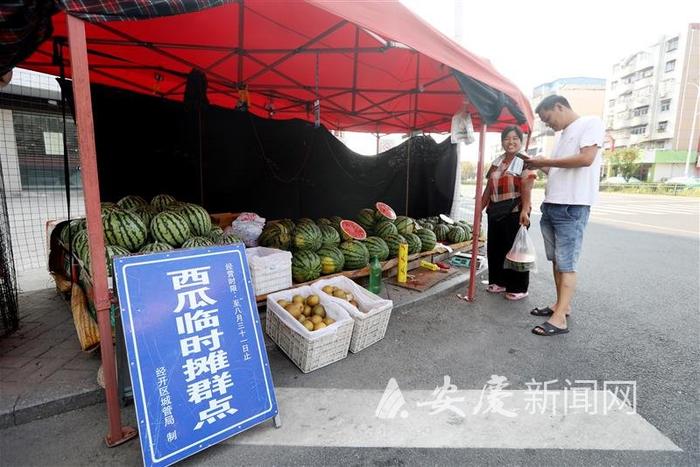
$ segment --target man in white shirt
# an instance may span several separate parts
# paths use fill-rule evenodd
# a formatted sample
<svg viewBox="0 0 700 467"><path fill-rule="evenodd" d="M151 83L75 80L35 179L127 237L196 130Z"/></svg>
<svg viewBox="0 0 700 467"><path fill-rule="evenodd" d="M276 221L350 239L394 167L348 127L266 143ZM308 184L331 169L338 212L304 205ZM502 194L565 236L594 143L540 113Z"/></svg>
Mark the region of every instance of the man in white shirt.
<svg viewBox="0 0 700 467"><path fill-rule="evenodd" d="M597 198L603 141L605 132L602 120L598 117L588 116L581 117L573 111L567 100L563 96L551 95L542 100L535 110L543 122L555 131L561 131L551 157L527 159L528 167L541 169L548 174L544 201L541 207L542 216L540 224L548 260L552 261L557 300L553 306L533 309L530 313L536 316L549 316L548 321L532 329L533 334L544 336L568 333L567 317L571 309L570 305L576 286L576 267L591 206Z"/></svg>

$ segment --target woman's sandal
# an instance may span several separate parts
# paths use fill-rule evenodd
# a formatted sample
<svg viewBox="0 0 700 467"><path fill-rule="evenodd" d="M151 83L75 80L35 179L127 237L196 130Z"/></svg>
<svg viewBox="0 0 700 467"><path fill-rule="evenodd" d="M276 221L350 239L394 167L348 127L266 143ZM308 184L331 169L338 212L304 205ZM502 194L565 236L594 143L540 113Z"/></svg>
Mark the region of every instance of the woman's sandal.
<svg viewBox="0 0 700 467"><path fill-rule="evenodd" d="M506 288L500 286L496 284L489 284L486 290L490 293L502 293L506 291Z"/></svg>
<svg viewBox="0 0 700 467"><path fill-rule="evenodd" d="M553 311L551 307L546 307L542 308L536 307L530 311L530 314L534 316L543 317L547 317L552 315ZM566 314L567 318L571 314Z"/></svg>
<svg viewBox="0 0 700 467"><path fill-rule="evenodd" d="M504 297L508 300L515 301L520 300L528 296L528 292L524 292L520 293L506 293Z"/></svg>
<svg viewBox="0 0 700 467"><path fill-rule="evenodd" d="M555 326L548 322L544 322L543 324L536 326L532 329L532 333L539 336L545 336L543 337L553 336L558 334L562 334L569 333L569 328L560 328Z"/></svg>

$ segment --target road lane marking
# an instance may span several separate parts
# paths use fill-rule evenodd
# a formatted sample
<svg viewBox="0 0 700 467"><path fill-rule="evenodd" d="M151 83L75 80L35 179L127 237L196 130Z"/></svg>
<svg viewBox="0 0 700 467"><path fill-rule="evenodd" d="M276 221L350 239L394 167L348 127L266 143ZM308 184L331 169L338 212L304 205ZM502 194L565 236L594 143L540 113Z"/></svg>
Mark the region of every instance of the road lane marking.
<svg viewBox="0 0 700 467"><path fill-rule="evenodd" d="M512 418L497 413L474 413L484 393L480 390L460 390L449 394L450 398L463 400L453 404L464 416L449 410L431 414L435 407L417 404L436 400L435 392L428 390L405 390L388 398L383 390L364 390L309 388L277 388L276 392L283 426L275 430L269 422L253 428L229 440L228 444L325 447L467 448L516 449L578 449L601 450L679 451L682 450L641 416L622 403L603 414L604 391L590 391L597 399L598 415L581 411L564 415L562 397L556 398L546 413L529 413L516 407L525 407L533 391L520 390L506 391L513 396L503 400L507 409L520 411ZM550 412L557 405L560 413L553 415ZM382 407L381 400L393 407ZM548 394L565 392L550 390ZM620 401L607 391L608 396Z"/></svg>

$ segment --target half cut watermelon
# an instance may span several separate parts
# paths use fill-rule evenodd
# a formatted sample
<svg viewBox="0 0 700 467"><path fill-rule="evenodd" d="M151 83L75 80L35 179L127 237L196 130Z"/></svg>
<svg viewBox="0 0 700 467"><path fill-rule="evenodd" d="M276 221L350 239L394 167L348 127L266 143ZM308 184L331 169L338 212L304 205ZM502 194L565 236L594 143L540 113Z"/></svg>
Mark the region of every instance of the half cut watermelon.
<svg viewBox="0 0 700 467"><path fill-rule="evenodd" d="M366 240L367 236L366 232L362 226L353 221L349 220L342 220L340 223L340 227L343 233L344 239Z"/></svg>
<svg viewBox="0 0 700 467"><path fill-rule="evenodd" d="M378 212L383 216L390 220L395 220L397 216L394 210L388 205L382 202L376 202L375 206Z"/></svg>

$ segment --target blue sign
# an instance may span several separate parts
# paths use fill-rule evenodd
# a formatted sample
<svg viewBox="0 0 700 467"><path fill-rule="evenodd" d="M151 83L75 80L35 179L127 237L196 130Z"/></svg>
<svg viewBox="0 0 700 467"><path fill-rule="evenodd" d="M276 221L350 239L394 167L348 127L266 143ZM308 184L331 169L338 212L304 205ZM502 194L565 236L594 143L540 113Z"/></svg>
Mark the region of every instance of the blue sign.
<svg viewBox="0 0 700 467"><path fill-rule="evenodd" d="M145 255L121 257L113 261L143 456L145 465L169 465L275 416L278 410L245 250L242 244L226 246L179 250Z"/></svg>

